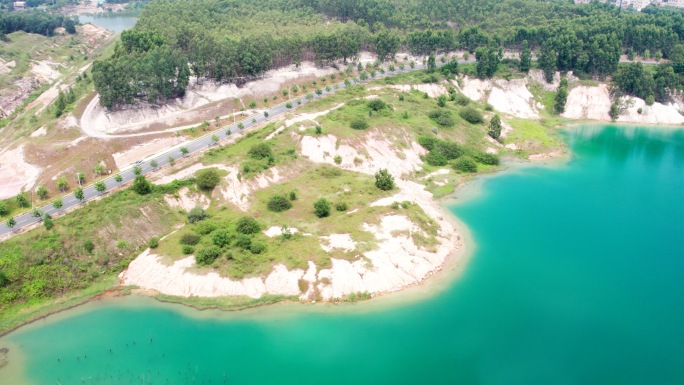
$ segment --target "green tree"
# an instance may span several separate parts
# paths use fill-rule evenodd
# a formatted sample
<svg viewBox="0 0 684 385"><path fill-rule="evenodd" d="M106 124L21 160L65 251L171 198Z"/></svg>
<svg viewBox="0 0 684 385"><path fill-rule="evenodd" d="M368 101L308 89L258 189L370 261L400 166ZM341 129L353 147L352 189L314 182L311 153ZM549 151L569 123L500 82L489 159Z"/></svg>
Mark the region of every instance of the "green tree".
<svg viewBox="0 0 684 385"><path fill-rule="evenodd" d="M94 186L96 191L100 192L100 193L104 192L107 188L105 183L102 181L97 181Z"/></svg>
<svg viewBox="0 0 684 385"><path fill-rule="evenodd" d="M54 223L51 216L48 214L44 214L43 219L43 223L44 227L48 230L52 229L54 227Z"/></svg>
<svg viewBox="0 0 684 385"><path fill-rule="evenodd" d="M330 204L325 198L321 198L314 202L314 211L315 215L319 218L328 217L330 214Z"/></svg>
<svg viewBox="0 0 684 385"><path fill-rule="evenodd" d="M609 113L610 118L614 121L618 119L620 112L619 106L617 101L614 101L611 105Z"/></svg>
<svg viewBox="0 0 684 385"><path fill-rule="evenodd" d="M16 224L15 218L11 217L9 218L8 218L6 222L6 226L9 228L13 228Z"/></svg>
<svg viewBox="0 0 684 385"><path fill-rule="evenodd" d="M527 40L523 40L521 45L520 64L519 68L521 72L527 73L531 66L531 52L529 48L529 44Z"/></svg>
<svg viewBox="0 0 684 385"><path fill-rule="evenodd" d="M555 97L554 106L554 111L559 114L563 113L565 110L565 105L567 100L568 92L568 81L566 77L562 78L558 89Z"/></svg>
<svg viewBox="0 0 684 385"><path fill-rule="evenodd" d="M104 174L105 170L105 169L104 165L100 164L98 164L94 166L93 170L95 174L100 175L100 176Z"/></svg>
<svg viewBox="0 0 684 385"><path fill-rule="evenodd" d="M217 169L213 168L209 168L200 170L195 174L196 178L196 183L199 188L203 190L211 191L219 184L220 180L220 176Z"/></svg>
<svg viewBox="0 0 684 385"><path fill-rule="evenodd" d="M153 169L157 169L158 165L158 162L156 160L152 160L150 163L150 165Z"/></svg>
<svg viewBox="0 0 684 385"><path fill-rule="evenodd" d="M16 197L17 204L22 208L27 207L31 204L30 203L25 193L24 192L20 192Z"/></svg>
<svg viewBox="0 0 684 385"><path fill-rule="evenodd" d="M123 179L121 175L122 174L116 174L114 178L117 183L121 183Z"/></svg>
<svg viewBox="0 0 684 385"><path fill-rule="evenodd" d="M63 204L63 202L61 198L58 198L54 200L52 204L55 209L59 209L62 208Z"/></svg>
<svg viewBox="0 0 684 385"><path fill-rule="evenodd" d="M39 186L36 191L36 193L41 200L43 200L47 199L48 195L48 193L47 189L43 186Z"/></svg>
<svg viewBox="0 0 684 385"><path fill-rule="evenodd" d="M169 164L169 165L173 167L175 163L175 160L173 156L169 156L167 160Z"/></svg>
<svg viewBox="0 0 684 385"><path fill-rule="evenodd" d="M0 216L2 216L8 214L9 210L8 210L6 202L2 200L0 200Z"/></svg>
<svg viewBox="0 0 684 385"><path fill-rule="evenodd" d="M136 176L140 176L142 173L142 167L138 166L134 166L133 169L133 171Z"/></svg>
<svg viewBox="0 0 684 385"><path fill-rule="evenodd" d="M215 143L219 141L219 137L216 135L212 135L211 139L213 143L214 142Z"/></svg>
<svg viewBox="0 0 684 385"><path fill-rule="evenodd" d="M429 56L427 63L427 71L428 73L432 73L434 72L436 68L436 64L435 57L433 53L432 52Z"/></svg>
<svg viewBox="0 0 684 385"><path fill-rule="evenodd" d="M498 139L500 137L502 129L502 123L499 115L495 114L490 120L489 124L489 128L488 135L494 139Z"/></svg>
<svg viewBox="0 0 684 385"><path fill-rule="evenodd" d="M85 196L83 189L79 187L79 188L76 189L74 193L74 197L80 201L84 201L82 200L86 197Z"/></svg>
<svg viewBox="0 0 684 385"><path fill-rule="evenodd" d="M79 184L79 185L83 185L85 182L85 174L81 172L77 172L77 180Z"/></svg>
<svg viewBox="0 0 684 385"><path fill-rule="evenodd" d="M181 147L180 150L181 153L184 157L188 155L189 153L189 151L187 147Z"/></svg>
<svg viewBox="0 0 684 385"><path fill-rule="evenodd" d="M541 49L540 54L538 60L540 68L543 70L546 82L551 83L556 70L556 52L552 49L550 44L544 44Z"/></svg>
<svg viewBox="0 0 684 385"><path fill-rule="evenodd" d="M57 187L61 192L65 192L66 191L68 187L68 183L66 178L63 176L62 176L57 179Z"/></svg>
<svg viewBox="0 0 684 385"><path fill-rule="evenodd" d="M148 194L152 192L152 186L150 182L142 175L135 176L135 178L131 187L132 190L140 195L144 195Z"/></svg>
<svg viewBox="0 0 684 385"><path fill-rule="evenodd" d="M395 186L394 180L393 176L389 173L387 169L380 169L375 175L375 186L383 191L387 191L392 190Z"/></svg>

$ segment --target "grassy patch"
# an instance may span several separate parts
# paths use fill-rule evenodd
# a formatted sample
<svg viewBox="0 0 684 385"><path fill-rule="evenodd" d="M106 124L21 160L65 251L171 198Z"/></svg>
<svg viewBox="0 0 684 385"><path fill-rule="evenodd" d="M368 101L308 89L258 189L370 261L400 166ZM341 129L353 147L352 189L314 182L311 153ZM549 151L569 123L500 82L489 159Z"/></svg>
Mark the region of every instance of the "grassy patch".
<svg viewBox="0 0 684 385"><path fill-rule="evenodd" d="M112 280L140 252L146 248L149 239L167 234L180 219L179 215L168 207L159 192L141 196L129 190L123 190L87 204L76 211L54 220L55 227L50 231L42 227L0 243L0 270L8 277L8 283L0 289L0 309L3 314L14 314L13 319L22 322L45 310L96 294L110 285ZM178 187L168 186L159 189L168 192Z"/></svg>
<svg viewBox="0 0 684 385"><path fill-rule="evenodd" d="M555 134L539 122L519 119L510 119L509 124L515 129L506 137L506 142L513 142L518 143L527 154L545 152L561 146L561 142Z"/></svg>
<svg viewBox="0 0 684 385"><path fill-rule="evenodd" d="M222 246L221 255L210 267L231 278L265 275L271 272L275 263L282 263L290 269L307 269L307 261L313 261L320 268L330 267L330 257L353 260L362 252L373 249L375 245L373 235L362 230L363 223L377 223L380 216L392 212L388 207L368 207L368 203L392 194L375 188L373 176L341 170L327 165L309 166L306 171L285 183L267 188L256 193L249 213L244 213L235 208L224 206L210 210L211 218L202 222L187 225L183 230L171 235L161 242L157 252L168 257L170 262L186 256L180 241L184 234L191 233L201 235L201 240L192 249L197 250L210 247L215 243L213 237L215 233L224 229L231 238L231 244ZM267 246L264 253L256 253L239 246L236 223L239 218L246 215L256 218L263 230L273 227L298 229L290 237L278 236L270 238L260 232L249 237L252 243L259 242ZM327 253L322 249L320 237L334 233L347 233L358 243L356 252L337 250ZM291 209L278 213L267 210L267 202L274 194L289 197L291 193L295 194ZM320 198L328 199L333 207L329 217L319 218L314 214L313 202ZM338 211L333 208L338 203L345 203L348 211ZM208 271L207 268L199 268L198 272Z"/></svg>

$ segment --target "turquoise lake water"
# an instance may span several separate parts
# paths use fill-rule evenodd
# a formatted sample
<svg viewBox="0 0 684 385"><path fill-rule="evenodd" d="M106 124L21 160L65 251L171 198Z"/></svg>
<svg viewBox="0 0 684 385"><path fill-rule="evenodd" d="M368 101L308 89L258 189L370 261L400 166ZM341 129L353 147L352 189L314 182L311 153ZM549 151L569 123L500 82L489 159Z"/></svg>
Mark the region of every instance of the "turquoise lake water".
<svg viewBox="0 0 684 385"><path fill-rule="evenodd" d="M391 305L376 301L344 306L292 304L235 313L199 312L134 296L93 303L34 324L0 339L0 346L10 344L10 366L0 371L0 384L15 384L17 372L26 383L41 384L619 384L684 384L684 376L684 180L684 130L604 126L571 128L566 137L575 155L567 165L523 167L480 180L468 188L477 192L449 207L469 227L477 247L461 277L436 294Z"/></svg>

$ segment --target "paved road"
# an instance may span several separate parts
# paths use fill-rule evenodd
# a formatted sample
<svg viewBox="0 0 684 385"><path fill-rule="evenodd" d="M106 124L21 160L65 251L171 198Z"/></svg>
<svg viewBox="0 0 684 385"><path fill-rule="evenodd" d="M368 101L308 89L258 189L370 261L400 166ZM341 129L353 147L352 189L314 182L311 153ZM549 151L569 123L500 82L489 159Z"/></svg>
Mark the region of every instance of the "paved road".
<svg viewBox="0 0 684 385"><path fill-rule="evenodd" d="M203 136L147 158L139 166L143 175L153 171L152 162L157 162L157 168L167 166L170 158L177 159L189 155L216 144L212 137L216 136L220 141L241 130L238 125L242 124L242 130L246 131L265 121L271 120L300 106L297 101L300 100L302 105L321 98L347 87L344 82L331 85L330 92L323 89L320 95L315 93L309 94L309 99L304 95L298 98L291 99L292 108L288 108L284 102L267 110L268 118L262 113L255 114L241 121L224 127ZM37 209L40 213L53 215L62 213L69 209L82 204L88 200L108 192L134 180L136 175L132 167L121 170L119 174L122 178L122 182L116 182L113 176L103 180L107 189L101 193L95 190L94 184L83 187L84 197L83 201L78 200L73 193L63 197L63 206L57 209L50 203ZM5 220L0 225L0 237L10 233L18 231L28 226L41 221L42 217L34 217L30 211L14 218L16 223L12 228L8 227ZM423 64L417 63L414 69L408 66L403 70L388 71L383 74L377 73L375 78L369 78L366 82L380 78L407 72L421 70L425 68ZM472 63L476 60L459 61L459 64ZM356 78L351 84L365 83ZM187 149L187 155L182 154L182 148Z"/></svg>

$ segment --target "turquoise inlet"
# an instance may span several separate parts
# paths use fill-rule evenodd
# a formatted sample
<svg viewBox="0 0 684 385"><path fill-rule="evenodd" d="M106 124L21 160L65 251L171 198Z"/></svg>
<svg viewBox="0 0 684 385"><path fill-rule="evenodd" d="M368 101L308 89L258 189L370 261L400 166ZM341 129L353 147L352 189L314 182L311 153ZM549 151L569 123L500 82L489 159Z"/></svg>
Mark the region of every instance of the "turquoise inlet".
<svg viewBox="0 0 684 385"><path fill-rule="evenodd" d="M684 384L684 129L604 126L580 126L569 129L565 135L573 154L569 161L545 165L515 165L505 172L474 181L448 207L471 231L474 248L461 278L423 288L420 295L404 294L353 305L280 305L242 312L201 312L134 296L101 300L36 322L0 339L0 347L9 347L9 365L0 370L0 384L302 384Z"/></svg>

